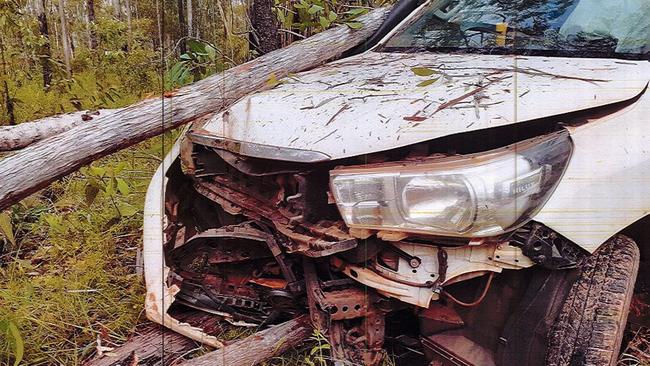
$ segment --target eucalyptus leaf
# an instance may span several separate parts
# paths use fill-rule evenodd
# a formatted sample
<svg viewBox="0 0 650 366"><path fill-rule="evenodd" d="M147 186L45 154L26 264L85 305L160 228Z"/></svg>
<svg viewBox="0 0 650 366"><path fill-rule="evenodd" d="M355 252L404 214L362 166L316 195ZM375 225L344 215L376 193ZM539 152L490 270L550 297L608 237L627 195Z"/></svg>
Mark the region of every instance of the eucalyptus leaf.
<svg viewBox="0 0 650 366"><path fill-rule="evenodd" d="M355 8L345 12L347 15L354 17L364 14L368 12L368 9L362 8Z"/></svg>
<svg viewBox="0 0 650 366"><path fill-rule="evenodd" d="M319 23L323 29L329 28L329 27L331 24L331 22L326 18L322 16L320 16L319 19Z"/></svg>
<svg viewBox="0 0 650 366"><path fill-rule="evenodd" d="M439 77L435 78L434 78L423 81L417 84L418 87L424 87L432 84L439 80Z"/></svg>
<svg viewBox="0 0 650 366"><path fill-rule="evenodd" d="M119 192L123 195L127 195L130 193L130 189L129 186L125 180L121 178L117 178L116 180L117 182L117 188Z"/></svg>
<svg viewBox="0 0 650 366"><path fill-rule="evenodd" d="M136 207L127 203L122 203L118 205L118 209L121 216L126 217L132 216L139 212L139 209Z"/></svg>
<svg viewBox="0 0 650 366"><path fill-rule="evenodd" d="M85 188L85 202L88 206L92 205L92 204L96 198L100 190L98 187L90 184L87 184Z"/></svg>
<svg viewBox="0 0 650 366"><path fill-rule="evenodd" d="M267 81L267 86L271 87L272 88L282 83L282 82L278 80L274 72L269 75L269 79Z"/></svg>
<svg viewBox="0 0 650 366"><path fill-rule="evenodd" d="M435 70L429 68L423 67L415 67L411 68L411 70L415 75L420 76L430 76L435 74L439 74L439 72Z"/></svg>
<svg viewBox="0 0 650 366"><path fill-rule="evenodd" d="M360 29L363 27L363 23L359 22L346 22L345 24L351 29L355 30Z"/></svg>
<svg viewBox="0 0 650 366"><path fill-rule="evenodd" d="M10 340L10 343L13 349L14 357L14 361L13 365L18 366L22 360L24 355L24 341L22 337L18 328L15 323L9 320L0 320L0 331L2 335L0 339L4 338Z"/></svg>
<svg viewBox="0 0 650 366"><path fill-rule="evenodd" d="M313 4L310 8L309 7L308 13L313 15L323 10L324 10L324 8L318 5Z"/></svg>
<svg viewBox="0 0 650 366"><path fill-rule="evenodd" d="M15 239L13 231L13 228L11 220L11 216L6 212L4 213L0 213L0 233L4 237L15 247Z"/></svg>

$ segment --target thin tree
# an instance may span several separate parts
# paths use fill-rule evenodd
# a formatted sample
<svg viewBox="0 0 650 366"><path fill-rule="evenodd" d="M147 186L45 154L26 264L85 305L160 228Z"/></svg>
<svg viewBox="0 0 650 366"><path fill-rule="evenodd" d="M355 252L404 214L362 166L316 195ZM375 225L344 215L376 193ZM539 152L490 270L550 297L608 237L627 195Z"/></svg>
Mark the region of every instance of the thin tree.
<svg viewBox="0 0 650 366"><path fill-rule="evenodd" d="M265 54L274 50L278 49L280 45L278 33L278 24L277 19L272 9L273 5L273 0L252 0L249 11L249 16L251 23L252 31L249 35L249 40L253 49L259 54Z"/></svg>
<svg viewBox="0 0 650 366"><path fill-rule="evenodd" d="M113 14L116 19L121 20L121 7L120 0L112 0Z"/></svg>
<svg viewBox="0 0 650 366"><path fill-rule="evenodd" d="M130 2L129 0L125 0L125 13L127 21L128 36L127 39L128 49L131 50L132 44L132 32L131 11Z"/></svg>
<svg viewBox="0 0 650 366"><path fill-rule="evenodd" d="M3 92L5 106L9 120L9 125L16 125L16 120L14 110L14 103L9 90L7 69L5 55L5 49L2 37L0 37L0 61L2 64L2 70Z"/></svg>
<svg viewBox="0 0 650 366"><path fill-rule="evenodd" d="M86 5L87 17L89 29L89 44L90 48L94 50L98 47L97 32L95 22L96 24L95 5L94 0L86 0Z"/></svg>
<svg viewBox="0 0 650 366"><path fill-rule="evenodd" d="M49 32L45 8L46 8L45 0L36 0L35 3L36 12L39 25L39 32L44 41L39 51L40 55L39 56L42 72L43 82L43 87L47 90L51 84L52 78L52 67L50 61L52 57L51 53Z"/></svg>
<svg viewBox="0 0 650 366"><path fill-rule="evenodd" d="M178 16L179 22L179 26L182 32L186 29L187 25L185 19L185 17L184 10L185 12L183 0L177 0ZM185 54L187 50L186 47L186 43L183 39L179 45L179 49L181 54Z"/></svg>
<svg viewBox="0 0 650 366"><path fill-rule="evenodd" d="M72 70L71 63L72 55L66 21L65 10L65 0L59 0L59 8L58 10L60 19L61 29L61 38L65 65L66 69L67 76L69 79L72 75Z"/></svg>
<svg viewBox="0 0 650 366"><path fill-rule="evenodd" d="M186 0L187 14L187 37L193 37L193 17L192 0Z"/></svg>

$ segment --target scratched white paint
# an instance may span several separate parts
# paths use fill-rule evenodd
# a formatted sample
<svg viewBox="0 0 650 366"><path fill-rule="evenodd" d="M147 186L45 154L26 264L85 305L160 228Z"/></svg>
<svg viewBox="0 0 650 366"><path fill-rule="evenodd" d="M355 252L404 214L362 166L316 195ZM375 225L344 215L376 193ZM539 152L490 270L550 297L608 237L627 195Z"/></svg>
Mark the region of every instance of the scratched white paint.
<svg viewBox="0 0 650 366"><path fill-rule="evenodd" d="M165 264L165 259L163 251L164 235L164 209L165 189L168 179L165 175L166 171L179 156L180 147L178 139L155 173L148 187L145 200L143 230L143 249L144 271L147 294L145 298L145 313L148 319L171 329L196 341L219 348L224 345L215 337L207 334L201 329L179 321L171 316L167 311L173 302L176 294L181 290L177 285L168 286L166 280L170 269Z"/></svg>
<svg viewBox="0 0 650 366"><path fill-rule="evenodd" d="M636 62L607 59L595 59L505 56L497 55L455 55L428 53L407 54L367 52L285 79L284 83L272 89L245 97L223 114L218 115L205 125L206 130L221 137L267 145L319 151L334 159L391 149L452 134L515 123L593 107L632 98L643 90L650 78L650 63L643 61ZM427 77L417 76L410 69L414 67L427 67L440 73ZM417 84L432 78L438 79L435 83L421 88ZM411 116L425 117L422 121L414 120Z"/></svg>
<svg viewBox="0 0 650 366"><path fill-rule="evenodd" d="M610 237L637 220L644 217L650 213L650 93L646 93L634 104L618 112L596 120L584 125L569 129L575 145L574 152L566 171L557 188L543 208L534 218L557 231L589 251L593 251Z"/></svg>

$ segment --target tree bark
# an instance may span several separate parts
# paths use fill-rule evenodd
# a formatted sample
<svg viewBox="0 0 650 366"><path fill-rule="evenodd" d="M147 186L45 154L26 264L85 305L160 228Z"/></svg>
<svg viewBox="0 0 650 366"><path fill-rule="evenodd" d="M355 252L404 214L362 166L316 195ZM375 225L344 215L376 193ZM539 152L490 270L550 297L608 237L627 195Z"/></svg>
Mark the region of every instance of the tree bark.
<svg viewBox="0 0 650 366"><path fill-rule="evenodd" d="M184 5L183 0L177 0L178 16L179 22L179 26L182 32L186 31L187 25L185 19L185 15L184 13L185 9ZM184 54L187 52L185 40L182 40L179 45L179 48L180 54Z"/></svg>
<svg viewBox="0 0 650 366"><path fill-rule="evenodd" d="M111 1L113 10L113 14L116 19L121 20L121 7L120 0L113 0Z"/></svg>
<svg viewBox="0 0 650 366"><path fill-rule="evenodd" d="M9 88L7 80L3 80L3 84L5 101L5 105L9 119L9 125L11 126L15 126L16 124L16 120L13 100L10 94Z"/></svg>
<svg viewBox="0 0 650 366"><path fill-rule="evenodd" d="M16 125L16 121L14 109L14 103L10 93L8 82L9 75L7 71L7 65L5 57L4 39L0 36L0 60L2 72L2 77L3 91L2 93L3 99L9 120L9 125L11 126Z"/></svg>
<svg viewBox="0 0 650 366"><path fill-rule="evenodd" d="M87 15L90 35L89 37L90 41L90 48L94 50L97 49L98 45L96 26L96 22L95 7L94 0L86 0Z"/></svg>
<svg viewBox="0 0 650 366"><path fill-rule="evenodd" d="M186 0L187 14L187 37L193 37L193 9L192 0Z"/></svg>
<svg viewBox="0 0 650 366"><path fill-rule="evenodd" d="M83 111L47 117L36 121L22 123L15 126L7 127L0 127L0 152L16 150L21 149L34 143L49 137L63 132L83 123L89 123L96 118L108 116L118 110L105 109L91 112L89 111Z"/></svg>
<svg viewBox="0 0 650 366"><path fill-rule="evenodd" d="M165 366L177 364L180 358L192 350L201 347L198 343L178 333L154 323L146 323L141 327L123 344L110 351L110 354L102 357L95 357L84 362L83 366L124 366L128 365L147 366ZM220 322L220 318L206 313L195 311L175 313L174 317L183 322L201 326L204 330L208 331L213 335L218 334L224 331Z"/></svg>
<svg viewBox="0 0 650 366"><path fill-rule="evenodd" d="M127 21L127 27L128 33L127 42L128 50L130 51L132 47L132 34L133 34L131 18L131 9L130 2L129 0L125 0L125 13Z"/></svg>
<svg viewBox="0 0 650 366"><path fill-rule="evenodd" d="M136 335L128 340L125 344L111 351L109 355L93 359L83 364L85 366L119 366L136 365L140 366L149 365L170 365L172 360L197 347L197 343L192 340L159 325L151 323Z"/></svg>
<svg viewBox="0 0 650 366"><path fill-rule="evenodd" d="M361 43L374 33L389 12L389 8L380 8L357 19L364 26L358 30L351 30L346 25L333 28L220 73L168 94L159 99L148 99L104 117L99 117L93 124L83 124L26 148L0 161L0 211L46 186L54 180L64 176L93 161L201 117L206 117L222 110L240 98L267 85L270 75L280 79L291 73L295 73L318 66Z"/></svg>
<svg viewBox="0 0 650 366"><path fill-rule="evenodd" d="M303 343L311 334L313 330L308 315L303 315L297 318L256 333L244 339L232 343L220 349L196 358L181 363L181 366L247 366L259 364L283 353Z"/></svg>
<svg viewBox="0 0 650 366"><path fill-rule="evenodd" d="M61 29L61 36L65 67L66 67L67 78L71 78L72 74L71 60L72 58L69 37L67 29L67 22L65 14L65 0L59 0L59 6L58 10L60 19Z"/></svg>
<svg viewBox="0 0 650 366"><path fill-rule="evenodd" d="M249 12L249 16L251 23L252 31L249 35L249 41L253 49L260 55L267 53L280 48L280 40L278 34L278 23L275 15L272 10L273 0L252 0Z"/></svg>
<svg viewBox="0 0 650 366"><path fill-rule="evenodd" d="M37 17L39 24L39 33L45 40L44 44L40 48L40 53L39 57L42 70L43 84L44 89L48 89L52 81L52 70L50 61L52 57L51 53L49 32L45 7L45 0L35 0Z"/></svg>

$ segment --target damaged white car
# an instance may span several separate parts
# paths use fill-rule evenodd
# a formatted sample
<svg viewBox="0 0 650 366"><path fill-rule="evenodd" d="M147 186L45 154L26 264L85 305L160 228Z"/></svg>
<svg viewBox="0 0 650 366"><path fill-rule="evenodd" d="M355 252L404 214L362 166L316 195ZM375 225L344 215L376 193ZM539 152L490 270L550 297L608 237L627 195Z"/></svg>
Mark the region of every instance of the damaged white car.
<svg viewBox="0 0 650 366"><path fill-rule="evenodd" d="M650 0L436 0L418 4L406 1L393 17L403 19L368 50L284 79L275 87L245 97L220 115L191 126L158 170L147 193L145 220L145 271L148 291L146 306L148 317L196 340L218 347L220 342L199 327L177 321L171 310L191 308L214 314L240 326L269 326L305 312L330 340L335 360L376 366L388 348L401 341L434 361L455 365L613 365L618 356L641 255L648 250L650 199L650 61Z"/></svg>

